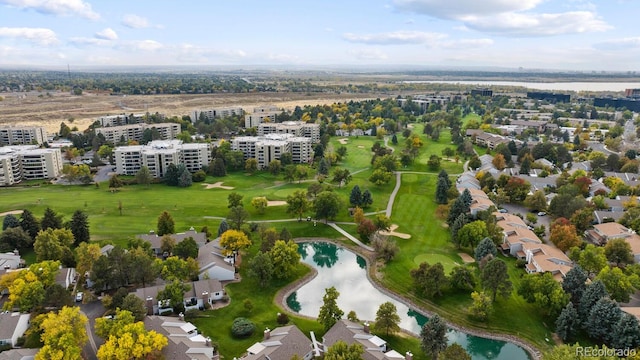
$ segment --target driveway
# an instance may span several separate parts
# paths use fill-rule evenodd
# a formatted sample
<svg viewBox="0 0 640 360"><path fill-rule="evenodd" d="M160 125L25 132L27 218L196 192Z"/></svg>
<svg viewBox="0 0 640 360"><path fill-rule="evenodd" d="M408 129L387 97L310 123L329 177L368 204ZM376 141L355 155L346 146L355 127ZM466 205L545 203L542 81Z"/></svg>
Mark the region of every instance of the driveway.
<svg viewBox="0 0 640 360"><path fill-rule="evenodd" d="M87 331L89 341L84 345L83 352L87 360L97 360L97 350L104 342L104 340L96 335L94 331L95 325L95 320L103 315L106 310L100 301L97 300L90 303L79 305L81 310L88 318Z"/></svg>
<svg viewBox="0 0 640 360"><path fill-rule="evenodd" d="M113 169L114 169L114 165L107 165L99 167L97 172L94 176L94 181L97 182L101 182L108 181L113 174L115 173Z"/></svg>
<svg viewBox="0 0 640 360"><path fill-rule="evenodd" d="M521 213L526 223L526 214L531 212L527 208L522 205L518 204L504 204L499 207L506 209L510 213L516 215ZM545 225L545 236L543 240L546 242L548 242L550 224L552 219L548 214L544 216L537 216L537 222L534 226L536 227L541 225Z"/></svg>

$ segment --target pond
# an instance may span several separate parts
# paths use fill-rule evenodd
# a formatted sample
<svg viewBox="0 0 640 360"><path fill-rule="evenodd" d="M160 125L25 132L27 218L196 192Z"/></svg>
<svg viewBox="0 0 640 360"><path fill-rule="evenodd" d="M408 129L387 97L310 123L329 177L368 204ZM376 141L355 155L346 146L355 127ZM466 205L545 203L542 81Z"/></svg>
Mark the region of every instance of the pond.
<svg viewBox="0 0 640 360"><path fill-rule="evenodd" d="M413 309L381 292L372 285L366 275L366 263L365 259L348 250L330 243L320 242L306 242L299 244L299 251L303 261L316 269L318 273L315 278L287 297L286 301L288 306L294 311L307 316L317 317L325 289L333 286L339 291L338 306L347 314L353 310L360 319L373 320L380 304L389 301L395 304L401 319L400 327L418 335L422 326L428 319ZM471 355L473 359L483 360L487 359L508 360L528 360L529 356L525 350L514 344L503 341L493 340L467 334L459 331L449 330L448 335L449 343L457 343L464 347ZM393 349L399 352L403 354L403 349Z"/></svg>

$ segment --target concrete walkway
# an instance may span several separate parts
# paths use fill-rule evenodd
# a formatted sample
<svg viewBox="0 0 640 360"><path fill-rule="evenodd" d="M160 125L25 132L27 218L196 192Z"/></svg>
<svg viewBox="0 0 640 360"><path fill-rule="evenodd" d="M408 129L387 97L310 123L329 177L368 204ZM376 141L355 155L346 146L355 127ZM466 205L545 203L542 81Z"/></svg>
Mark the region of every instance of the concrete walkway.
<svg viewBox="0 0 640 360"><path fill-rule="evenodd" d="M333 222L329 222L328 225L336 230L344 236L355 243L361 247L365 249L373 252L374 250L373 248L363 243L359 240L350 234Z"/></svg>
<svg viewBox="0 0 640 360"><path fill-rule="evenodd" d="M401 184L401 179L402 173L400 172L396 172L396 184L394 188L394 189L390 195L385 214L389 219L391 217L393 205L395 200L395 198L400 188Z"/></svg>

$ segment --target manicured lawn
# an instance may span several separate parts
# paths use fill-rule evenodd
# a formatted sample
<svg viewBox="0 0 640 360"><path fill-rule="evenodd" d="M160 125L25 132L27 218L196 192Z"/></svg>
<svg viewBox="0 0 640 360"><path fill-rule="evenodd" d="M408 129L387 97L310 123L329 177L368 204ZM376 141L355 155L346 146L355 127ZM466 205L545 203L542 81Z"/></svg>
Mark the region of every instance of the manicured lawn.
<svg viewBox="0 0 640 360"><path fill-rule="evenodd" d="M482 117L479 115L475 113L470 113L462 118L462 122L463 126L467 124L470 120L475 120L479 122L481 122Z"/></svg>

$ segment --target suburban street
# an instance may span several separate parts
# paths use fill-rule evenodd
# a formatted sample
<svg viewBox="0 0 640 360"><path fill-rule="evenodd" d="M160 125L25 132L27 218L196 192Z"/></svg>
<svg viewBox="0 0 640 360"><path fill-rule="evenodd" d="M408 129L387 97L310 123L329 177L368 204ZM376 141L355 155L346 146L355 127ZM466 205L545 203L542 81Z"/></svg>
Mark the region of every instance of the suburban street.
<svg viewBox="0 0 640 360"><path fill-rule="evenodd" d="M87 330L87 334L90 340L84 345L83 352L86 359L93 360L97 360L97 350L104 341L94 333L95 320L103 315L105 311L105 309L101 301L97 300L90 303L84 304L80 304L80 310L88 317Z"/></svg>

